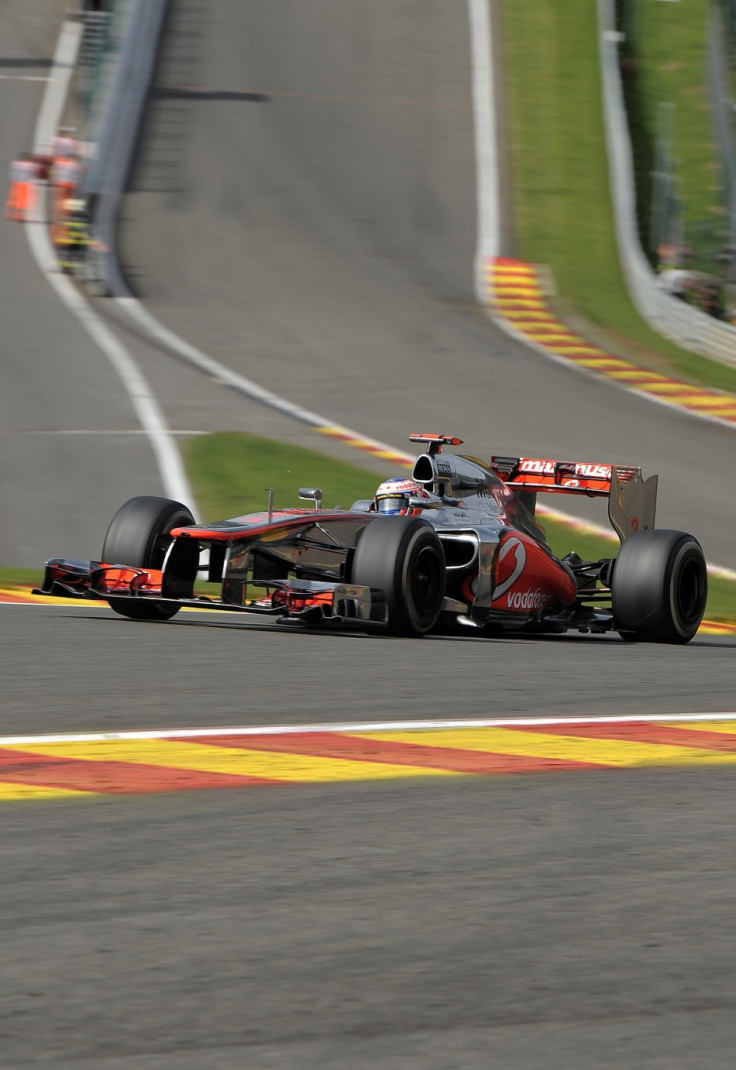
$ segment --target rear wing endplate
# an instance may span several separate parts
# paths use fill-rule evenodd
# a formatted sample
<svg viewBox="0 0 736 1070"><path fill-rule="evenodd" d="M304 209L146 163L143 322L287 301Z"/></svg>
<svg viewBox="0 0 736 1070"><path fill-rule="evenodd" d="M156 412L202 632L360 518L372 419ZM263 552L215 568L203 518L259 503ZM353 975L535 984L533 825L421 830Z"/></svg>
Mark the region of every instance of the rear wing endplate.
<svg viewBox="0 0 736 1070"><path fill-rule="evenodd" d="M635 531L652 529L655 525L656 503L658 479L656 475L643 479L640 467L581 462L561 461L543 458L504 457L493 456L490 462L491 470L509 487L533 496L538 492L577 494L592 497L608 497L608 513L611 524L622 542Z"/></svg>
<svg viewBox="0 0 736 1070"><path fill-rule="evenodd" d="M658 482L657 474L643 481L640 468L635 470L635 474L625 481L620 480L618 467L613 466L608 506L609 519L621 542L636 531L653 529L655 525L656 505Z"/></svg>

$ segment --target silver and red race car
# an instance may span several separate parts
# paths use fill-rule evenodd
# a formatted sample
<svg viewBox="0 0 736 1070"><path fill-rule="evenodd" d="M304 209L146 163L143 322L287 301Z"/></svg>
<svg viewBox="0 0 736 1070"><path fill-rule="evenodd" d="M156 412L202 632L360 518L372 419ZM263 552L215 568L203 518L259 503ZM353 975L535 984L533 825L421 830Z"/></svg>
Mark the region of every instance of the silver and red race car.
<svg viewBox="0 0 736 1070"><path fill-rule="evenodd" d="M708 573L701 545L690 533L654 528L658 477L642 478L640 467L493 455L488 462L444 450L462 445L462 439L436 434L410 435L421 448L409 480L396 480L397 492L354 503L350 509L322 509L322 490L304 488L298 493L311 507L274 509L272 493L266 510L210 524L197 524L185 505L166 498L136 497L123 504L109 526L99 561L48 560L40 593L106 600L116 613L137 620L166 620L187 606L270 615L282 623L376 631L403 636L422 636L431 631L600 632L615 630L626 640L684 644L695 636L705 612ZM591 561L572 553L561 559L554 555L534 511L538 492L607 497L609 519L621 542L617 556ZM197 593L198 578L217 585L217 599Z"/></svg>

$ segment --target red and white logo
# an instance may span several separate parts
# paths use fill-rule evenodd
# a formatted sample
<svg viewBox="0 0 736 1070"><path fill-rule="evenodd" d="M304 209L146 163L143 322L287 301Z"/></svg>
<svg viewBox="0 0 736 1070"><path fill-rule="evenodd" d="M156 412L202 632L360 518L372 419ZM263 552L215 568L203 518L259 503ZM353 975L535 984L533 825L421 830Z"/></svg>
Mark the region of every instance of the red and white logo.
<svg viewBox="0 0 736 1070"><path fill-rule="evenodd" d="M505 541L500 548L496 568L496 584L493 591L493 602L501 597L511 589L523 572L526 564L527 556L525 547L519 538L512 536Z"/></svg>
<svg viewBox="0 0 736 1070"><path fill-rule="evenodd" d="M586 478L603 479L607 480L611 478L611 466L597 464L583 463L575 464L575 474Z"/></svg>
<svg viewBox="0 0 736 1070"><path fill-rule="evenodd" d="M523 592L517 591L508 593L507 598L507 604L510 609L525 610L533 611L538 609L546 604L547 598L538 587L535 590L529 589Z"/></svg>
<svg viewBox="0 0 736 1070"><path fill-rule="evenodd" d="M554 462L550 460L528 459L523 459L519 467L520 472L525 473L545 474L554 475Z"/></svg>

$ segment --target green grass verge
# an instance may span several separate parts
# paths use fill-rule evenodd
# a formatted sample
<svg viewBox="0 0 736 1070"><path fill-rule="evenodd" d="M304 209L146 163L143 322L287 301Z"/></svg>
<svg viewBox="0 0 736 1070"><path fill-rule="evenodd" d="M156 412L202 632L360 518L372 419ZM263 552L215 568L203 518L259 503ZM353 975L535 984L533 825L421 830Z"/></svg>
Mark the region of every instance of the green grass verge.
<svg viewBox="0 0 736 1070"><path fill-rule="evenodd" d="M268 488L273 488L275 508L304 507L309 503L299 501L298 492L300 487L320 487L324 493L324 508L339 506L349 508L356 499L372 497L379 479L369 470L331 459L319 453L275 441L238 432L223 432L191 438L185 446L184 452L188 471L203 520L208 521L233 517L265 509L268 503ZM398 473L387 471L387 476Z"/></svg>
<svg viewBox="0 0 736 1070"><path fill-rule="evenodd" d="M714 133L714 121L707 78L708 48L707 43L708 9L706 0L690 0L686 3L632 3L628 0L628 5L636 18L630 47L635 58L634 75L646 132L653 145L661 131L662 105L672 110L672 153L685 228L685 239L693 238L693 228L706 226L712 240L725 246L728 232L722 171Z"/></svg>
<svg viewBox="0 0 736 1070"><path fill-rule="evenodd" d="M676 347L644 324L630 300L618 261L608 169L599 60L596 4L588 0L524 0L502 0L503 70L507 94L513 200L517 252L521 259L550 266L557 291L556 304L562 317L582 319L581 330L588 324L598 341L636 361L677 378L736 393L736 371ZM672 6L677 14L685 5L650 4L656 8Z"/></svg>
<svg viewBox="0 0 736 1070"><path fill-rule="evenodd" d="M41 582L43 575L43 569L11 568L0 568L0 586L8 588L35 586Z"/></svg>
<svg viewBox="0 0 736 1070"><path fill-rule="evenodd" d="M308 486L322 488L326 509L338 505L349 508L355 500L372 496L380 479L371 471L328 458L316 452L238 432L229 432L198 436L187 443L185 450L188 471L199 505L202 521L212 521L241 515L267 508L268 487L274 487L275 507L288 508L307 504L298 500L298 488ZM561 556L573 549L586 559L614 556L617 551L617 541L571 530L568 525L543 516L542 522L553 551ZM707 616L715 620L736 620L736 583L714 578L710 584ZM11 586L37 585L42 577L41 569L0 569L0 585ZM601 512L601 523L605 523L605 511ZM400 473L387 470L386 476Z"/></svg>

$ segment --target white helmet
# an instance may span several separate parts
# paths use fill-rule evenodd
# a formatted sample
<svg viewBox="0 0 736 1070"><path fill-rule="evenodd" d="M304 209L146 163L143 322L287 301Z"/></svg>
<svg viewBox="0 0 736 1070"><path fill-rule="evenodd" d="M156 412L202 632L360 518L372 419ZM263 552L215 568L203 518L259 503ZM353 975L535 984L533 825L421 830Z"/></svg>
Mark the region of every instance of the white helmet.
<svg viewBox="0 0 736 1070"><path fill-rule="evenodd" d="M393 477L380 484L374 496L374 510L385 515L400 515L419 516L423 508L409 505L409 498L424 498L430 500L432 496L419 484L412 480L401 477Z"/></svg>

